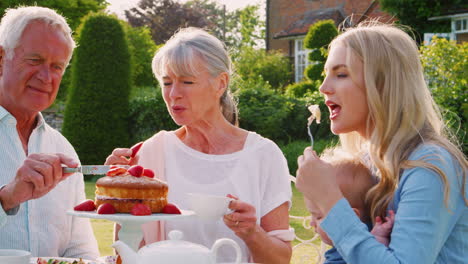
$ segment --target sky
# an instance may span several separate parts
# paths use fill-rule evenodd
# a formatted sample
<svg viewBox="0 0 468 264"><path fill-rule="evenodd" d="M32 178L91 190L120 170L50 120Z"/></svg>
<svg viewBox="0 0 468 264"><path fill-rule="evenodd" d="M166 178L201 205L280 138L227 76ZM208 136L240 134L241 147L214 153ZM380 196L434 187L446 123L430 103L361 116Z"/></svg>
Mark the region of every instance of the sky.
<svg viewBox="0 0 468 264"><path fill-rule="evenodd" d="M134 6L138 3L139 0L107 0L110 4L111 5L107 8L110 12L115 13L121 17L123 16L123 11L128 9ZM232 11L237 9L242 8L249 4L259 3L262 0L214 0L217 2L222 5L224 4L226 5L226 9ZM186 1L182 0L182 3Z"/></svg>

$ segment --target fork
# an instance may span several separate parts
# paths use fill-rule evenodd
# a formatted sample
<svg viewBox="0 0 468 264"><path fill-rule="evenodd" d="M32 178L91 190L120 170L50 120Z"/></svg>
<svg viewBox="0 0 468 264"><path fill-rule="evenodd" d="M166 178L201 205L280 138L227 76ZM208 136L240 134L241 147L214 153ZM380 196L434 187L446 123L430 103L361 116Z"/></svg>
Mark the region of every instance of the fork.
<svg viewBox="0 0 468 264"><path fill-rule="evenodd" d="M309 137L310 137L311 143L311 147L313 150L314 144L314 139L312 134L310 128L312 124L312 122L309 122L311 123L307 125L307 129Z"/></svg>

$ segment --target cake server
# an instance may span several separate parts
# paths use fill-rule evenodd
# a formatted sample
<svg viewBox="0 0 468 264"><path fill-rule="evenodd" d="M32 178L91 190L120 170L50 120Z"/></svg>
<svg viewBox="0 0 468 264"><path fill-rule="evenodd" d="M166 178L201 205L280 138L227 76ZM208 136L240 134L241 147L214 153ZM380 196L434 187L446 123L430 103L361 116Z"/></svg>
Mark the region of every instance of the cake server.
<svg viewBox="0 0 468 264"><path fill-rule="evenodd" d="M74 173L78 172L87 175L105 175L109 170L111 166L109 165L83 165L75 168L63 167L63 173ZM120 165L117 167L129 168L129 166L127 165ZM111 165L114 166L116 165Z"/></svg>

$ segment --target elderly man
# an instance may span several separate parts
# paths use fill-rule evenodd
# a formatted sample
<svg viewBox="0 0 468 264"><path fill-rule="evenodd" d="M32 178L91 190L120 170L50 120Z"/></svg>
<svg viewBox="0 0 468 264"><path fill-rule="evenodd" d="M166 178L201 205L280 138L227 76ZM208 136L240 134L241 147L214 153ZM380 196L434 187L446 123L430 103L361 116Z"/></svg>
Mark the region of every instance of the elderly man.
<svg viewBox="0 0 468 264"><path fill-rule="evenodd" d="M21 7L16 9L8 9L0 24L0 244L0 248L22 249L30 251L33 256L47 256L78 257L94 259L99 256L97 245L88 219L77 218L66 215L66 211L85 199L83 174L63 174L61 164L75 168L78 164L78 157L70 143L58 132L46 124L40 112L50 106L55 99L62 77L71 57L75 44L71 36L71 31L64 18L51 9L39 7Z"/></svg>

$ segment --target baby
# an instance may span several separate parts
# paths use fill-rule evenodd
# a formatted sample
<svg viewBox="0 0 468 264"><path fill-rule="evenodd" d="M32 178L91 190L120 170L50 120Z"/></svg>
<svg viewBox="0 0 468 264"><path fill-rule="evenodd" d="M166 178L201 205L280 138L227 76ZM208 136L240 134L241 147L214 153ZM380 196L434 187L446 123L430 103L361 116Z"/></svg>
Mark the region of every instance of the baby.
<svg viewBox="0 0 468 264"><path fill-rule="evenodd" d="M343 195L347 200L358 217L369 227L371 227L370 210L365 198L368 190L376 184L376 179L371 173L369 169L364 165L360 159L338 148L332 148L324 151L320 159L330 164L335 173L338 184ZM390 210L389 216L385 218L385 222L379 217L376 218L375 225L371 232L379 242L387 246L390 241L390 235L394 220L394 213ZM333 243L324 231L320 227L323 216L313 202L305 198L306 205L311 214L312 218L311 224L319 235L324 243L333 246ZM333 248L324 255L326 259L324 263L344 263L336 250ZM321 173L319 167L315 173Z"/></svg>

